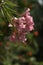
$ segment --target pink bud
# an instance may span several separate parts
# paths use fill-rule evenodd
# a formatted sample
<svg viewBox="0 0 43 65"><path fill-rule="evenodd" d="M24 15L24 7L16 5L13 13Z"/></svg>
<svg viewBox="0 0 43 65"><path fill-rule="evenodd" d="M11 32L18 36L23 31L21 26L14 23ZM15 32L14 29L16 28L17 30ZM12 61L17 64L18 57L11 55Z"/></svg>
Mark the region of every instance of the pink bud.
<svg viewBox="0 0 43 65"><path fill-rule="evenodd" d="M12 27L13 25L9 23L8 27Z"/></svg>

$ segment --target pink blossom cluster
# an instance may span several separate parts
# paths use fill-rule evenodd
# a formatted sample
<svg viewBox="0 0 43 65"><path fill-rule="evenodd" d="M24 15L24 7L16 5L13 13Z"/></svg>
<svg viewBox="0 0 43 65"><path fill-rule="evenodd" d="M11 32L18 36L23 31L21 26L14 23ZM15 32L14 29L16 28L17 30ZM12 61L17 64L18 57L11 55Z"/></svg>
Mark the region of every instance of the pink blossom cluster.
<svg viewBox="0 0 43 65"><path fill-rule="evenodd" d="M34 24L32 16L31 16L29 11L30 11L29 7L22 15L22 16L18 18L14 17L13 19L14 23L14 26L16 30L16 33L14 30L14 34L13 32L12 36L10 36L10 40L13 41L18 41L25 42L27 39L25 36L27 33L33 30L34 30ZM12 27L11 23L10 25L9 23L9 28L11 26Z"/></svg>

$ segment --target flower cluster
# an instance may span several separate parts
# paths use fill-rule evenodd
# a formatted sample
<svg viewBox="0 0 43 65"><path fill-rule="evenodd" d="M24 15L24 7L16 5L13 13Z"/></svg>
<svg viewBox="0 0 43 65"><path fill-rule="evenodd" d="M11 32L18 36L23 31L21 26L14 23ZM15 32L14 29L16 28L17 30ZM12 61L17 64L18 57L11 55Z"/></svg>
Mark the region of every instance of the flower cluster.
<svg viewBox="0 0 43 65"><path fill-rule="evenodd" d="M25 42L27 40L25 36L27 33L33 30L34 30L34 24L32 16L30 16L30 11L29 13L30 9L28 8L22 15L22 16L18 18L14 17L13 19L14 23L14 26L16 30L15 29L12 36L10 36L10 40L13 41L18 41L16 40L23 42ZM12 25L10 24L8 25L12 27Z"/></svg>

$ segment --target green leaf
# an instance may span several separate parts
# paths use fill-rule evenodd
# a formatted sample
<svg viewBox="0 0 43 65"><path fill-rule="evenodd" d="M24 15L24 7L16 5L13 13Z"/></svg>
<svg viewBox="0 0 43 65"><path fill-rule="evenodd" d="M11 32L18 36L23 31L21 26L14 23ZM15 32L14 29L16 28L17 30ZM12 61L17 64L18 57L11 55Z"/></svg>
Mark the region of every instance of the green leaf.
<svg viewBox="0 0 43 65"><path fill-rule="evenodd" d="M6 0L6 4L12 7L17 7L17 5L12 2L8 0Z"/></svg>
<svg viewBox="0 0 43 65"><path fill-rule="evenodd" d="M12 17L13 17L13 14L17 12L16 11L6 5L5 6L6 10L7 10Z"/></svg>
<svg viewBox="0 0 43 65"><path fill-rule="evenodd" d="M4 6L3 7L2 5L5 16L10 23L11 21L12 16L10 16L10 15Z"/></svg>

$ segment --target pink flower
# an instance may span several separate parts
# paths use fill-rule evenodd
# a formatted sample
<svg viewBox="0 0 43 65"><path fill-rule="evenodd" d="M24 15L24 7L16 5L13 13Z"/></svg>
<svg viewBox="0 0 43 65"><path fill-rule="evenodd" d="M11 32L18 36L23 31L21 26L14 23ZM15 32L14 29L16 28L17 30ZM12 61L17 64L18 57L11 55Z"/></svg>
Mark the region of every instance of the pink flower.
<svg viewBox="0 0 43 65"><path fill-rule="evenodd" d="M11 36L10 36L9 40L11 41L15 41L15 36L13 35Z"/></svg>
<svg viewBox="0 0 43 65"><path fill-rule="evenodd" d="M30 15L30 9L29 8L21 15L23 16Z"/></svg>
<svg viewBox="0 0 43 65"><path fill-rule="evenodd" d="M18 41L16 40L23 42L25 42L27 40L25 36L27 33L33 30L34 30L34 24L32 16L30 16L30 11L29 13L30 9L28 8L22 15L22 16L18 18L14 17L13 22L14 20L14 26L17 32L17 34L15 31L15 35L12 35L10 39L10 40L14 41Z"/></svg>

